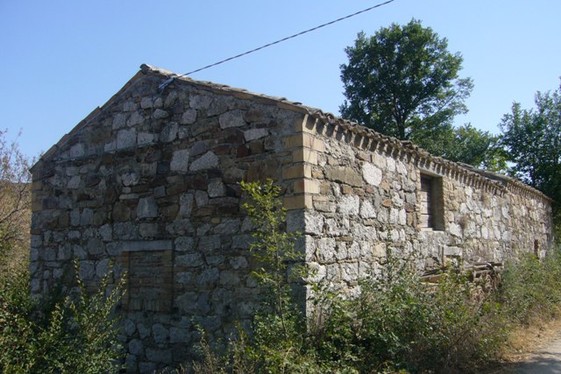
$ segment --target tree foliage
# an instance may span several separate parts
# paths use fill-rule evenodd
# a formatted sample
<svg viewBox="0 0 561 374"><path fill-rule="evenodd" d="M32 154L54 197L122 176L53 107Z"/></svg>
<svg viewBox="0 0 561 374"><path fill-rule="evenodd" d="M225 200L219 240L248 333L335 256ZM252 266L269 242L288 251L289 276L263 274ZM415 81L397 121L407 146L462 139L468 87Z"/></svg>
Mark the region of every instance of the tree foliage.
<svg viewBox="0 0 561 374"><path fill-rule="evenodd" d="M469 95L473 85L469 78L459 79L462 60L461 54L448 52L447 40L438 36L432 29L423 27L419 21L413 20L403 26L393 24L389 27L380 29L375 35L368 37L363 33L359 33L354 45L346 48L349 63L341 65L341 76L344 86L345 102L340 108L343 117L353 120L384 134L413 141L432 152L432 140L447 132L453 131L451 123L455 115L466 112L464 101Z"/></svg>
<svg viewBox="0 0 561 374"><path fill-rule="evenodd" d="M433 152L451 161L460 162L488 170L497 172L506 170L506 156L498 143L499 137L478 129L468 124L465 125L442 132L437 136L431 139L433 143Z"/></svg>
<svg viewBox="0 0 561 374"><path fill-rule="evenodd" d="M510 113L504 115L500 125L502 132L501 143L505 150L510 166L509 171L511 175L540 190L555 200L554 207L556 217L558 223L560 218L561 186L561 85L560 88L552 92L537 92L535 99L535 109L523 109L519 103L514 103Z"/></svg>

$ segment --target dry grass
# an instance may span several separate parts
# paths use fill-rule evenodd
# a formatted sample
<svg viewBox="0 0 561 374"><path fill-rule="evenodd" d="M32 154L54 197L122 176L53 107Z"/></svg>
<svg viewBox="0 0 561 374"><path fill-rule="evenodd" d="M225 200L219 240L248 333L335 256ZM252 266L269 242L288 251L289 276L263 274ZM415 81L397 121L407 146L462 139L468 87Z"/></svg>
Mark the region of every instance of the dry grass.
<svg viewBox="0 0 561 374"><path fill-rule="evenodd" d="M535 319L527 326L516 329L510 334L509 339L502 354L503 361L511 363L524 361L533 353L548 345L553 340L558 337L561 330L561 314L556 319L550 320L543 320Z"/></svg>
<svg viewBox="0 0 561 374"><path fill-rule="evenodd" d="M522 363L527 362L534 358L536 353L551 344L555 339L559 338L559 333L561 330L561 314L557 313L555 319L537 318L532 319L529 324L523 327L514 328L509 335L508 340L503 347L501 354L501 360L493 364L486 370L482 373L489 374L505 374L515 372L517 367Z"/></svg>
<svg viewBox="0 0 561 374"><path fill-rule="evenodd" d="M8 273L19 267L23 264L27 264L29 259L30 233L31 217L29 185L22 184L9 186L4 183L0 183L0 255L3 257L0 260L0 270L4 273Z"/></svg>

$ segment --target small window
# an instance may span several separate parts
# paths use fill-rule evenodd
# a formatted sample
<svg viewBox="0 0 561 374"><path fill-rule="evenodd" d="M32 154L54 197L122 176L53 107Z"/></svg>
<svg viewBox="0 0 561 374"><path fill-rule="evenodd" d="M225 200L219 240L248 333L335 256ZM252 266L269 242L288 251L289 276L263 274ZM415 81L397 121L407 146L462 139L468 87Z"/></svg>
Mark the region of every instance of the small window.
<svg viewBox="0 0 561 374"><path fill-rule="evenodd" d="M419 195L420 209L420 224L421 228L428 228L436 230L444 230L444 209L442 179L443 178L421 174L421 187Z"/></svg>
<svg viewBox="0 0 561 374"><path fill-rule="evenodd" d="M539 258L540 247L539 240L535 239L537 240L534 240L534 254L536 258Z"/></svg>

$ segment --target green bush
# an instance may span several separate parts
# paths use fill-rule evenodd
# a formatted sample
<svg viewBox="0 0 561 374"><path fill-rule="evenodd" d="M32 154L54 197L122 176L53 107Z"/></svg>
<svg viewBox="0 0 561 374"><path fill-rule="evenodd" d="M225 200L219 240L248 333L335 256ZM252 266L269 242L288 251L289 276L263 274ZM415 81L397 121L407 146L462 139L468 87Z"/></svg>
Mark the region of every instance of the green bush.
<svg viewBox="0 0 561 374"><path fill-rule="evenodd" d="M257 370L271 373L296 372L309 366L309 360L306 355L307 348L306 323L303 309L299 304L293 291L293 286L302 286L302 280L307 274L303 266L304 254L296 250L295 244L299 234L286 231L286 212L279 197L281 192L279 187L274 185L271 179L262 184L242 182L241 186L245 193L247 199L243 206L251 220L254 227L252 235L254 240L249 247L257 263L257 267L252 274L261 285L264 291L264 298L260 309L254 317L251 344L246 344L245 350L248 357L255 362Z"/></svg>
<svg viewBox="0 0 561 374"><path fill-rule="evenodd" d="M502 275L502 283L497 298L503 306L505 314L514 325L527 325L534 319L548 319L559 316L561 303L561 285L559 281L561 277L561 248L550 251L547 257L541 260L530 254L525 255L517 261L511 261L506 264L505 270Z"/></svg>
<svg viewBox="0 0 561 374"><path fill-rule="evenodd" d="M448 271L435 286L423 283L417 273L405 263L390 258L383 273L371 279L364 280L361 285L361 293L356 299L346 300L335 297L323 327L319 329L322 335L316 343L322 360L329 366L335 365L339 369L353 369L359 372L377 372L403 370L414 372L447 372L460 369L466 371L496 354L503 338L502 330L496 330L491 317L497 312L487 298L477 300L473 296L473 285L456 271Z"/></svg>
<svg viewBox="0 0 561 374"><path fill-rule="evenodd" d="M118 338L117 320L114 316L113 310L122 293L122 284L116 286L106 295L108 276L102 281L98 291L89 295L78 277L76 291L69 295L48 299L33 299L29 293L29 274L26 270L20 269L0 279L0 372L11 373L92 373L114 372L118 370L122 356L122 350Z"/></svg>

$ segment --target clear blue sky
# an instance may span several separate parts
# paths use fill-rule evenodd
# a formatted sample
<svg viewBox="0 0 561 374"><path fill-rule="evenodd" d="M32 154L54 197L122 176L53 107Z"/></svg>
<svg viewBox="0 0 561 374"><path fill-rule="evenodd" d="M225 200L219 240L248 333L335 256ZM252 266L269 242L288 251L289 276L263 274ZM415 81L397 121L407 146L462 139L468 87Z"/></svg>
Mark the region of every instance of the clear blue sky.
<svg viewBox="0 0 561 374"><path fill-rule="evenodd" d="M20 147L28 156L35 156L49 148L96 107L105 103L145 63L182 73L371 6L381 0L294 0L274 1L252 0L169 0L79 0L0 0L0 128L7 128L12 137L21 129ZM352 44L359 30L371 35L381 27L396 23L405 24L414 17L449 41L449 51L463 54L464 62L461 76L473 78L475 87L467 103L470 113L457 120L457 124L470 123L478 128L496 133L502 115L509 112L513 101L521 102L524 108L532 107L535 92L557 89L561 73L561 1L553 0L396 0L389 5L218 67L195 74L192 78L226 84L260 93L283 97L336 114L343 99L339 65L346 62L345 47Z"/></svg>

